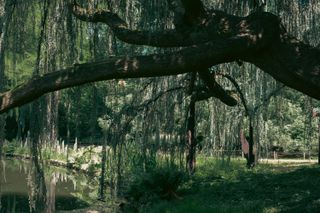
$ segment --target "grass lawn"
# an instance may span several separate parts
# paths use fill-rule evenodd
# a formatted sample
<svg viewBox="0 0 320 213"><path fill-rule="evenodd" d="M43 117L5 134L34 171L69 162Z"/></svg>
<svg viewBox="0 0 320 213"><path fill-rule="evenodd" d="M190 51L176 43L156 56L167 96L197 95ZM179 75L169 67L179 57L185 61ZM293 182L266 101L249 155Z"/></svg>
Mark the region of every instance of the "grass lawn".
<svg viewBox="0 0 320 213"><path fill-rule="evenodd" d="M320 211L320 168L318 165L280 164L272 165L260 164L251 170L245 169L245 161L227 161L217 160L199 159L196 174L179 189L178 193L181 199L172 201L159 201L142 210L142 212L179 212L183 213L190 212L227 212L243 213L258 212L268 213L281 212L300 212L298 213L310 212L315 213Z"/></svg>

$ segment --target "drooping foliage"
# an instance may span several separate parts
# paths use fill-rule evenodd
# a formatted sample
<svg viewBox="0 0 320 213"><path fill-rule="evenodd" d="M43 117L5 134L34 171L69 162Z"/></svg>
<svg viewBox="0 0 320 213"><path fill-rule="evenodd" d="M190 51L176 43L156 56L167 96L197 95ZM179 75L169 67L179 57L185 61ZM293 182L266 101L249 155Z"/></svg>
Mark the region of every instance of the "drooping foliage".
<svg viewBox="0 0 320 213"><path fill-rule="evenodd" d="M108 161L107 169L115 171L115 178L122 176L127 165L134 164L140 165L142 170L148 170L159 156L178 163L184 168L184 154L187 148L186 139L188 114L192 93L188 92L192 78L189 73L175 76L163 77L152 77L145 79L128 79L120 78L104 82L94 83L53 93L39 100L39 113L32 113L31 107L27 105L11 110L6 117L6 135L9 140L15 139L24 140L33 128L39 128L29 124L39 114L40 137L43 144L61 140L71 143L78 141L83 144L99 144L106 139L106 145L112 147L113 156ZM37 66L39 76L67 67L75 67L79 64L92 62L99 64L101 59L107 58L115 61L124 56L146 55L155 54L174 55L179 47L166 48L129 44L120 40L111 28L102 23L90 23L81 21L71 13L66 1L54 1L47 5L43 2L30 0L16 1L8 31L5 52L0 55L5 56L5 76L7 89L12 89L32 78ZM309 151L310 155L317 148L316 120L311 117L312 109L320 106L318 102L282 85L251 63L245 63L241 66L234 62L210 67L209 72L216 75L216 81L232 94L237 94L235 86L222 75L229 74L238 84L246 101L255 131L253 137L256 144L255 151L261 157L267 156L274 146L281 146L286 151ZM195 131L196 151L208 155L229 156L241 153L239 135L241 129L249 136L249 119L238 95L234 97L240 104L232 108L213 98L196 103ZM92 0L76 2L84 8L95 9L107 9L119 15L127 24L130 29L154 32L173 29L176 20L168 1L148 1L144 0L126 1L106 1ZM315 0L304 1L270 0L264 9L279 16L284 27L288 33L313 46L319 45L319 24L320 4ZM203 2L207 8L218 9L233 15L245 16L250 14L253 10L251 1L208 0ZM200 76L194 81L197 88L207 87ZM83 72L88 74L84 78L90 77L96 70L85 68ZM260 68L265 68L259 60ZM136 158L137 162L129 161Z"/></svg>

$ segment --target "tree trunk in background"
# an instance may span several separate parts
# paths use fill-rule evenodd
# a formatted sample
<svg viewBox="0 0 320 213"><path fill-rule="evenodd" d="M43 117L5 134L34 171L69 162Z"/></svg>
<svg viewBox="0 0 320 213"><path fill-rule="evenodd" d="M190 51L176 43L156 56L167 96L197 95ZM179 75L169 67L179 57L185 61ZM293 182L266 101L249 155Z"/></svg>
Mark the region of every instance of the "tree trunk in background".
<svg viewBox="0 0 320 213"><path fill-rule="evenodd" d="M320 115L318 115L318 164L320 164Z"/></svg>
<svg viewBox="0 0 320 213"><path fill-rule="evenodd" d="M58 53L58 44L60 40L61 42L60 34L58 30L59 27L63 26L62 18L58 15L63 8L63 4L59 1L57 2L53 2L50 6L50 12L48 15L48 26L46 30L45 29L47 48L45 49L44 72L48 73L52 72L57 69ZM60 92L58 91L47 94L41 103L41 108L43 112L43 117L42 119L43 123L43 127L41 133L41 137L44 142L55 143L58 139L58 109Z"/></svg>
<svg viewBox="0 0 320 213"><path fill-rule="evenodd" d="M5 70L4 72L5 67L4 52L5 51L4 44L5 46L4 42L6 23L6 15L7 17L6 10L6 5L7 1L3 0L0 0L0 91L1 93L4 89L5 77ZM5 136L4 137L5 123L5 115L0 115L0 160L1 158L3 145Z"/></svg>
<svg viewBox="0 0 320 213"><path fill-rule="evenodd" d="M33 50L33 55L37 54L34 48L36 48L37 44L36 40L37 40L39 35L35 32L36 27L40 27L39 26L40 19L35 19L36 10L40 10L38 3L32 4L28 1L20 2L16 0L17 4L14 13L12 17L12 24L9 31L10 35L11 43L8 50L10 54L8 58L8 62L12 61L7 65L12 67L12 73L16 73L9 80L10 87L17 85L21 76L24 75L23 71L19 70L19 63L23 60L28 60L29 55L24 53L23 47L25 47L30 37L31 34L34 40L32 48L28 46L28 51ZM30 118L31 114L30 109L31 104L30 104L20 107L16 111L16 120L18 127L16 140L20 141L25 141L28 136L28 133L30 129ZM32 17L32 25L25 24L27 17ZM30 34L25 32L30 29ZM34 63L32 58L32 63L31 60L29 64ZM28 72L35 68L31 68ZM12 57L12 60L9 59Z"/></svg>
<svg viewBox="0 0 320 213"><path fill-rule="evenodd" d="M31 144L30 149L33 171L33 175L32 173L34 183L30 186L33 193L29 193L33 196L29 197L30 205L32 200L33 202L34 206L30 206L30 211L45 212L46 202L46 188L44 176L44 173L42 169L41 155L40 142L40 118L41 114L40 105L40 98L31 104L30 129ZM45 34L45 29L50 1L46 0L41 4L43 12L41 20L41 29L40 34L38 38L37 51L37 56L34 70L33 75L36 76L40 74L41 49L43 42Z"/></svg>
<svg viewBox="0 0 320 213"><path fill-rule="evenodd" d="M187 143L188 151L186 160L187 166L187 172L188 170L189 174L193 174L195 172L196 156L195 158L196 150L195 131L195 102L193 99L190 101L189 110L189 111L187 123L187 134L186 139L187 137Z"/></svg>
<svg viewBox="0 0 320 213"><path fill-rule="evenodd" d="M98 111L98 89L96 83L92 84L92 95L91 100L92 106L91 110L90 123L90 142L93 143L97 135L97 130L96 125L97 127ZM99 52L99 30L96 24L91 24L90 22L89 27L90 31L92 31L92 34L89 43L90 54L92 59L96 60L100 57ZM98 2L97 0L90 0L89 3L89 8L92 9L96 9Z"/></svg>
<svg viewBox="0 0 320 213"><path fill-rule="evenodd" d="M107 154L107 146L108 142L111 143L113 138L111 134L112 134L112 132L111 128L108 128L104 133L104 137L102 146L101 161L101 171L99 181L99 186L98 199L103 200L105 200L106 196L105 197L106 185L106 178ZM97 95L98 89L94 84L93 89L93 96L94 100L93 107L95 114L96 119L92 122L94 126L92 127L95 128L91 130L92 135L93 137L96 131L95 127L97 120L98 116L97 109L97 102L98 98ZM116 55L117 53L117 47L116 45L112 45L115 41L115 37L110 34L109 35L107 45L108 45L107 52L108 50L108 55ZM93 50L93 57L98 56L98 51L97 49L99 48L96 43L98 42L98 33L99 33L97 28L95 25L94 29ZM109 161L110 165L112 163L110 159ZM107 4L110 4L109 0ZM111 10L110 6L108 9ZM109 181L112 183L112 180Z"/></svg>
<svg viewBox="0 0 320 213"><path fill-rule="evenodd" d="M251 115L249 115L249 142L248 140L249 144L249 154L248 158L247 165L248 168L252 168L254 166L255 158L253 151L253 147L254 143L253 138L253 126L252 122L253 119Z"/></svg>
<svg viewBox="0 0 320 213"><path fill-rule="evenodd" d="M214 151L216 150L215 138L214 134L216 126L215 125L215 121L214 106L212 101L209 102L210 119L210 147L209 145L210 149L210 156L212 157L214 155Z"/></svg>
<svg viewBox="0 0 320 213"><path fill-rule="evenodd" d="M41 107L40 99L33 101L31 105L30 124L30 134L32 143L31 146L31 153L33 158L38 157L38 151L40 139L40 117L41 111L40 107ZM40 74L40 70L41 52L43 41L44 41L46 25L50 1L49 0L45 0L42 4L40 2L40 8L42 5L43 14L42 14L40 30L40 34L38 38L37 49L37 56L35 64L35 68L33 72L33 76L39 76Z"/></svg>
<svg viewBox="0 0 320 213"><path fill-rule="evenodd" d="M94 143L95 139L97 136L97 130L96 125L97 127L98 111L98 89L96 85L94 83L91 88L92 88L92 93L91 102L92 104L90 120L90 133L91 143Z"/></svg>
<svg viewBox="0 0 320 213"><path fill-rule="evenodd" d="M78 30L78 26L76 22L73 19L72 14L68 13L67 11L66 18L66 28L67 34L66 41L67 47L66 60L66 64L75 64L77 61L77 46L76 44L78 36L77 34ZM68 90L68 91L65 95L68 97L65 99L66 117L66 143L69 144L71 140L71 125L70 127L71 121L70 116L72 105L72 98L73 96L77 96L81 93L81 89L77 87L77 90L73 89ZM73 131L75 137L77 138L79 137L78 130L78 125L76 125L75 131ZM77 124L78 119L75 119ZM77 117L78 113L76 116Z"/></svg>
<svg viewBox="0 0 320 213"><path fill-rule="evenodd" d="M312 124L312 115L311 117L313 110L314 106L312 98L306 96L306 100L305 102L307 103L306 112L306 129L307 133L306 138L306 143L308 155L308 158L310 161L311 157L311 152L312 146L311 144L313 131Z"/></svg>
<svg viewBox="0 0 320 213"><path fill-rule="evenodd" d="M99 186L98 199L104 201L105 199L105 192L106 188L105 179L106 168L107 154L106 149L108 140L110 139L109 133L104 133L104 138L102 146L101 159L101 172L99 180Z"/></svg>
<svg viewBox="0 0 320 213"><path fill-rule="evenodd" d="M58 140L58 113L59 99L60 93L58 92L54 92L50 94L49 94L47 98L47 122L47 127L48 133L47 138L48 138L50 142L54 142Z"/></svg>

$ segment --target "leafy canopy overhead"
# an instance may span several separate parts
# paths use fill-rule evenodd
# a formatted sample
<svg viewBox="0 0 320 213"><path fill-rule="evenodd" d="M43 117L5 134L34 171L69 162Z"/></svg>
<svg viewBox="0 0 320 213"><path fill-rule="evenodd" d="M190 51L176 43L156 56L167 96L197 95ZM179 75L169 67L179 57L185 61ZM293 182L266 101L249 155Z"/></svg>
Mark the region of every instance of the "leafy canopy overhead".
<svg viewBox="0 0 320 213"><path fill-rule="evenodd" d="M290 35L283 26L277 16L257 9L245 17L234 16L221 11L207 9L201 0L167 0L174 15L173 22L174 28L157 31L148 31L131 29L128 24L115 13L110 10L101 10L87 9L74 2L68 6L71 14L83 21L96 23L100 22L108 25L118 39L130 44L143 45L166 48L175 47L181 47L176 52L168 54L158 54L143 56L132 56L109 58L99 61L75 65L71 67L33 78L27 82L11 90L5 92L0 95L0 113L5 112L14 107L22 105L34 100L46 93L91 82L113 79L135 78L170 75L175 75L190 72L199 72L206 86L204 93L209 93L208 97L216 97L228 105L232 106L236 104L236 99L227 91L217 83L214 76L208 72L209 68L216 65L236 61L244 61L253 64L272 76L277 80L288 86L304 93L316 99L320 99L320 50L302 42Z"/></svg>

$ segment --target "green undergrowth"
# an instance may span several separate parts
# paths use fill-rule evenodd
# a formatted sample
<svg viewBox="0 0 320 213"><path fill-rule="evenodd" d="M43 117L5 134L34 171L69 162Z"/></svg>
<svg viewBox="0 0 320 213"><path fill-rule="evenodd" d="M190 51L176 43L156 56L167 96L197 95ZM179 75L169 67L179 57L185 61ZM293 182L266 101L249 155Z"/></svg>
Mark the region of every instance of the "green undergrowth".
<svg viewBox="0 0 320 213"><path fill-rule="evenodd" d="M151 205L140 210L140 212L179 212L183 213L190 212L208 212L227 213L231 212L240 213L247 213L254 212L258 213L293 212L319 212L320 208L320 168L316 165L301 165L283 164L271 165L261 164L249 171L245 166L245 162L241 160L232 160L232 161L203 158L198 160L198 165L196 173L177 190L180 199L166 200L158 200Z"/></svg>
<svg viewBox="0 0 320 213"><path fill-rule="evenodd" d="M177 194L178 188L185 182L187 178L185 172L182 171L177 167L173 165L159 165L147 171L143 172L139 174L135 174L133 179L130 184L129 189L125 192L126 196L134 209L143 209L147 207L151 204L162 200L166 200L181 199Z"/></svg>

